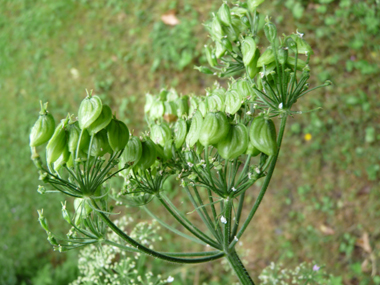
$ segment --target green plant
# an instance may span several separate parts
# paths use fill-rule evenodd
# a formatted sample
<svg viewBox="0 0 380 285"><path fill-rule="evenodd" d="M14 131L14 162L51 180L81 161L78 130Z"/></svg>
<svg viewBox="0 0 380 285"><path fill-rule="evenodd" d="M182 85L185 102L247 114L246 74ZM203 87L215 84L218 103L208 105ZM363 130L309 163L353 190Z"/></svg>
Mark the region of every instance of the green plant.
<svg viewBox="0 0 380 285"><path fill-rule="evenodd" d="M264 1L251 0L231 8L224 3L211 22L206 24L214 44L211 49L206 47L210 68L202 66L197 68L202 72L232 78L226 91L217 84L207 90L207 96L180 96L173 90L162 90L156 97L148 94L145 110L149 130L139 137L131 135L125 124L115 118L109 119L109 112L99 96L88 94L79 107L77 127L72 115L68 115L57 127L46 147L47 165L43 162L36 147L32 145L32 159L39 171L41 181L51 186L52 190L40 185L38 190L41 194L60 192L74 199L74 209L70 210L66 203L62 203L62 216L72 228L64 239L52 233L42 210L38 212L40 224L46 232L50 242L56 250L65 251L88 246L115 246L124 251L145 254L171 262L189 264L212 261L224 257L228 262L242 284L255 284L235 251L235 246L246 230L261 203L272 177L279 154L288 116L305 113L292 110L293 105L301 98L315 89L330 85L329 81L319 86L309 89L310 68L308 64L314 52L300 34L278 37L276 27L267 17L265 25L259 25L260 19L256 8ZM119 205L139 206L163 226L178 235L191 241L214 249L198 252L169 252L152 249L136 236L129 234L109 217L116 214L114 201ZM172 176L176 177L191 203L193 212L197 212L204 225L198 225L177 208L168 196L162 185ZM171 216L192 235L186 234L163 221L157 214L149 210L147 204L156 199ZM240 221L246 192L257 181L262 187L245 221ZM262 54L257 44L263 29L269 44ZM125 185L119 188L110 186L120 174ZM277 133L273 120L280 117L280 125ZM43 129L38 129L38 136L48 136ZM118 236L118 241L112 240L111 236ZM121 271L115 279L123 277Z"/></svg>

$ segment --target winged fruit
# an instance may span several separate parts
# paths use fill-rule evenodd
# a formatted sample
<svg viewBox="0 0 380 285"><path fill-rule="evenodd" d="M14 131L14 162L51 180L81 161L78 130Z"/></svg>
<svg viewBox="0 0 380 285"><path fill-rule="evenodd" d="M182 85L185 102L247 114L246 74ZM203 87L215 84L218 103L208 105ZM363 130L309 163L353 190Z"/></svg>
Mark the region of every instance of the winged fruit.
<svg viewBox="0 0 380 285"><path fill-rule="evenodd" d="M125 148L129 140L129 131L126 125L121 121L113 118L107 128L107 135L109 144L111 147L113 151L117 152Z"/></svg>
<svg viewBox="0 0 380 285"><path fill-rule="evenodd" d="M47 110L47 104L49 103L45 103L43 106L41 101L41 110L39 114L39 117L33 126L30 135L30 146L32 147L36 147L41 145L45 143L51 138L54 133L55 127L55 121L53 117Z"/></svg>
<svg viewBox="0 0 380 285"><path fill-rule="evenodd" d="M53 135L49 141L46 147L46 149L47 163L50 164L56 161L61 155L64 151L67 146L67 136L66 131L65 129L69 119L69 117L65 118L67 119L62 120L55 130Z"/></svg>
<svg viewBox="0 0 380 285"><path fill-rule="evenodd" d="M227 136L219 142L218 141L217 148L218 152L221 157L227 160L234 159L238 157L242 154L247 150L249 138L248 137L248 131L245 125L239 123L231 126Z"/></svg>
<svg viewBox="0 0 380 285"><path fill-rule="evenodd" d="M259 116L254 119L251 126L250 131L250 138L252 145L262 152L270 156L275 154L277 150L276 135L276 131L274 123L271 119L267 119L262 116Z"/></svg>
<svg viewBox="0 0 380 285"><path fill-rule="evenodd" d="M230 125L226 116L224 112L211 112L206 114L202 124L202 127L199 134L199 139L200 143L204 146L213 145L217 144L218 142L226 137L230 129Z"/></svg>
<svg viewBox="0 0 380 285"><path fill-rule="evenodd" d="M98 96L94 95L94 96L89 95L81 102L78 113L78 119L79 125L81 129L85 129L89 127L98 118L102 111L102 104L101 100Z"/></svg>

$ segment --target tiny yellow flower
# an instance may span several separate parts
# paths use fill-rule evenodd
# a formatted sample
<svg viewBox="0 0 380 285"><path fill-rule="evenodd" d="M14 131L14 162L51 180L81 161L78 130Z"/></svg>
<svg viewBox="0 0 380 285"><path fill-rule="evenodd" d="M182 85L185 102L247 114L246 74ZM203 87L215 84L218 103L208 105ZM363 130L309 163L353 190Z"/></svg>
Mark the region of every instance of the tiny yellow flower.
<svg viewBox="0 0 380 285"><path fill-rule="evenodd" d="M306 141L310 141L312 139L312 135L310 133L306 133L308 134L305 134L304 138Z"/></svg>

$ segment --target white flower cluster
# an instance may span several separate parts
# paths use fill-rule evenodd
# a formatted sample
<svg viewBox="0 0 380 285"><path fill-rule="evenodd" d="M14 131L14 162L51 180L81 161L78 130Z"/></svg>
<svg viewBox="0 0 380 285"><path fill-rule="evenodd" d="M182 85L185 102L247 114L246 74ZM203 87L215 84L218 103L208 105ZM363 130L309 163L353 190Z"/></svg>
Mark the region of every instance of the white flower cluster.
<svg viewBox="0 0 380 285"><path fill-rule="evenodd" d="M275 264L273 261L268 267L264 269L259 277L261 284L274 285L303 284L329 285L333 284L331 279L333 276L326 273L321 270L321 267L315 264L302 263L293 269L285 269L282 264Z"/></svg>
<svg viewBox="0 0 380 285"><path fill-rule="evenodd" d="M78 260L79 276L71 285L120 285L124 284L135 285L151 285L166 284L175 280L170 275L167 279L162 279L161 275L155 275L151 272L143 265L145 259L143 255L129 253L115 246L98 244L97 246L93 245L88 246L80 251ZM157 234L159 227L155 225L155 220L151 223L145 222L137 224L130 234L135 239L146 246L152 247L152 243L162 238ZM117 226L125 231L128 225L133 219L124 217L114 222ZM125 245L116 234L110 231L107 238L111 241L120 244Z"/></svg>

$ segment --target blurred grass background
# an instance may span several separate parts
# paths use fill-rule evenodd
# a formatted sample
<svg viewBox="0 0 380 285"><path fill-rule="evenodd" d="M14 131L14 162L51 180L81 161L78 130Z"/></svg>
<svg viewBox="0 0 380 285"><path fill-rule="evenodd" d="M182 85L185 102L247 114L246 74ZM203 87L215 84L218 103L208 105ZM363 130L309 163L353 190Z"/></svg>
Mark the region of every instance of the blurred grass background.
<svg viewBox="0 0 380 285"><path fill-rule="evenodd" d="M76 109L85 95L85 88L91 89L113 108L130 127L139 130L144 128L143 115L144 93L156 92L163 87L173 86L182 94L204 94L204 89L218 79L201 74L192 67L206 62L201 48L208 40L202 25L223 1L177 0L146 1L140 0L1 0L0 5L0 92L2 101L0 112L0 138L3 146L0 150L1 180L0 217L0 284L67 284L76 277L76 253L60 254L52 251L43 230L38 226L36 209L43 208L49 220L60 216L60 201L65 199L60 195L42 196L37 193L38 176L29 158L28 138L29 130L38 116L39 100L49 101L49 109L57 120ZM243 240L244 248L250 248L244 259L255 276L272 261L285 263L290 266L306 261L327 265L328 272L341 278L343 284L380 284L380 147L380 12L380 1L338 0L276 0L265 2L258 12L270 15L281 33L302 32L315 51L310 66L312 70L311 85L319 84L328 79L333 80L334 86L314 92L295 106L301 111L321 106L322 110L314 113L296 116L290 119L277 169L263 204ZM229 284L229 274L215 274L226 270L221 264L182 267L154 261L155 271L179 276L180 284ZM161 20L161 15L172 9L181 23L173 27L165 25ZM57 232L65 233L59 217L51 227ZM171 245L173 250L181 245ZM253 199L256 189L249 196Z"/></svg>

